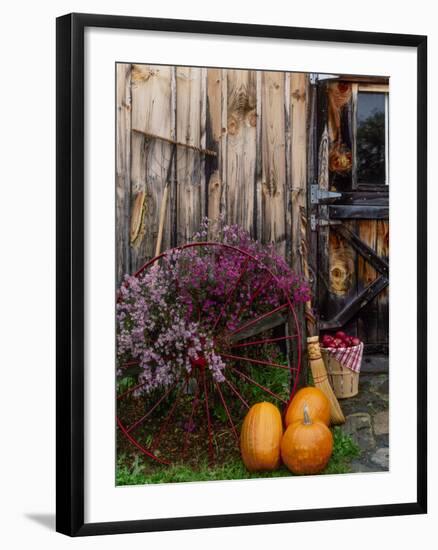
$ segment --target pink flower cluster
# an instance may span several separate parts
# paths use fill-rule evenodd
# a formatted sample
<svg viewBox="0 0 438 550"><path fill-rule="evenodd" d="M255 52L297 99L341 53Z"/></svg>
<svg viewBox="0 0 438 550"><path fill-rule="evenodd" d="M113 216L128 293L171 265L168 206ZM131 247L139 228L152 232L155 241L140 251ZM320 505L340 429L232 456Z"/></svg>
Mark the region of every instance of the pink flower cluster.
<svg viewBox="0 0 438 550"><path fill-rule="evenodd" d="M123 364L129 361L138 361L140 368L138 394L147 393L156 388L169 386L185 373L190 375L198 359L203 358L215 381L222 382L225 364L215 347L215 338L218 333L232 331L243 322L283 303L287 294L293 302L306 302L310 296L308 284L291 271L284 259L277 254L273 247L262 245L254 240L240 227L220 224L215 233L215 240L239 248L235 250L217 246L199 246L169 251L163 259L137 277L127 275L120 289L117 307L117 352L119 373L123 373ZM194 236L194 241L206 241L210 228L209 220L204 220L200 232ZM268 270L274 275L277 285L273 285ZM260 291L254 300L254 293Z"/></svg>

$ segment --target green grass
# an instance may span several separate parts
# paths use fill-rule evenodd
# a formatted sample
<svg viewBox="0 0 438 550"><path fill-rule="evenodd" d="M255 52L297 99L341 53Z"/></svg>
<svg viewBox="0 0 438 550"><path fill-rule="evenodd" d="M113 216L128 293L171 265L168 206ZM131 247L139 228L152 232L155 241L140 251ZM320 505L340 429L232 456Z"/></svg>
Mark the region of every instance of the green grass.
<svg viewBox="0 0 438 550"><path fill-rule="evenodd" d="M137 454L130 464L126 455L122 455L119 459L117 467L116 480L116 485L139 485L146 484L224 480L231 480L265 478L284 477L293 475L284 466L273 472L249 473L239 458L222 465L210 466L206 463L199 463L196 469L183 464L178 464L170 466L165 466L153 463ZM360 454L359 449L350 437L342 432L341 428L335 426L333 430L334 440L334 449L330 462L322 474L336 474L347 473L351 471L350 464L352 460Z"/></svg>

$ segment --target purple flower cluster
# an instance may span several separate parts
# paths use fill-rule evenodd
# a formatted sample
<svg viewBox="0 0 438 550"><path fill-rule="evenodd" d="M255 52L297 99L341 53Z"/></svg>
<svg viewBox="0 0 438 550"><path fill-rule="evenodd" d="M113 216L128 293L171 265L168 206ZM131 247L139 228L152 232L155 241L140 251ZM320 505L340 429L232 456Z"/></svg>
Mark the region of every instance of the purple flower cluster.
<svg viewBox="0 0 438 550"><path fill-rule="evenodd" d="M210 371L215 381L222 383L225 364L215 348L215 337L221 332L234 330L240 324L284 302L286 293L293 302L306 302L310 296L308 284L293 273L282 257L270 246L264 246L253 240L241 227L219 224L215 232L215 240L238 248L238 251L216 246L201 246L169 251L163 259L137 277L126 275L120 288L117 306L117 344L118 372L122 374L124 363L136 360L140 367L138 395L147 393L158 387L167 387L184 375L190 375L200 360ZM209 220L204 220L200 232L194 236L194 241L205 241L211 230ZM278 284L272 285L272 275Z"/></svg>

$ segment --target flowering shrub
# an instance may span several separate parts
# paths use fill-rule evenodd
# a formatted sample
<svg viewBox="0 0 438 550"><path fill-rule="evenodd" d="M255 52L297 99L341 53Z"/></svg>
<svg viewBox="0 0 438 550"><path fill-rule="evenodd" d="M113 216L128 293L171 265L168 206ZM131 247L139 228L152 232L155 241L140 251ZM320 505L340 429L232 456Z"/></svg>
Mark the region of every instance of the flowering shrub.
<svg viewBox="0 0 438 550"><path fill-rule="evenodd" d="M219 334L229 333L247 321L284 303L286 293L294 303L307 301L309 297L309 288L306 282L294 274L283 258L276 253L273 246L265 246L251 239L248 233L238 226L228 226L219 224L215 241L235 247L239 250L216 246L196 246L189 248L171 250L137 277L126 275L119 292L117 307L117 353L120 375L125 362L137 360L140 368L139 381L140 387L135 391L136 395L147 393L156 388L170 385L185 373L189 374L200 363L210 370L215 382L223 382L225 364L216 348L215 337ZM206 241L209 230L209 221L205 219L199 232L194 237L194 242ZM272 285L272 277L277 281L277 285Z"/></svg>

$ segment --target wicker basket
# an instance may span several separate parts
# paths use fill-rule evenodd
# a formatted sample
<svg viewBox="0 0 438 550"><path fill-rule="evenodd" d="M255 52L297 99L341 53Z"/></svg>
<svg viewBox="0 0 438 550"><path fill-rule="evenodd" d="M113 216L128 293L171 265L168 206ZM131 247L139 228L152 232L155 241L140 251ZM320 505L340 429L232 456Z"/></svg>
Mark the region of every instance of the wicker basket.
<svg viewBox="0 0 438 550"><path fill-rule="evenodd" d="M325 349L321 348L322 356L326 367L329 380L335 394L337 398L342 399L352 397L358 394L359 388L359 373L355 372L348 368L344 367Z"/></svg>

